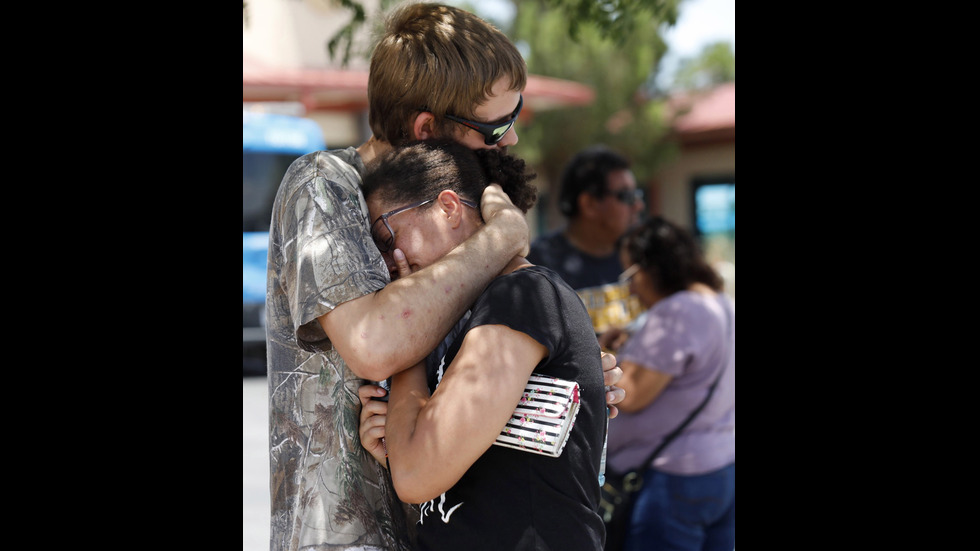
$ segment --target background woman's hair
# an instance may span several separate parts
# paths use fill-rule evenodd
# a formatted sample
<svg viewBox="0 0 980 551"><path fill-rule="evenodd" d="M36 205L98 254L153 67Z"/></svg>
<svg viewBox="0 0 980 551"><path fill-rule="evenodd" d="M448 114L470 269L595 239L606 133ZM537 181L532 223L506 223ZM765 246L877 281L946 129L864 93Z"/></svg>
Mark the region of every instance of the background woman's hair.
<svg viewBox="0 0 980 551"><path fill-rule="evenodd" d="M700 245L691 233L660 216L655 216L629 231L620 238L621 245L631 260L636 263L651 277L658 292L667 295L687 289L692 283L702 283L719 292L723 291L724 281L703 256Z"/></svg>
<svg viewBox="0 0 980 551"><path fill-rule="evenodd" d="M430 139L411 143L393 149L380 157L368 166L363 181L363 191L365 198L376 195L385 204L406 204L436 197L442 190L451 190L479 205L484 189L492 183L499 184L515 205L526 213L536 202L537 190L530 182L537 174L528 172L525 161L496 149L482 149L475 151L451 139Z"/></svg>

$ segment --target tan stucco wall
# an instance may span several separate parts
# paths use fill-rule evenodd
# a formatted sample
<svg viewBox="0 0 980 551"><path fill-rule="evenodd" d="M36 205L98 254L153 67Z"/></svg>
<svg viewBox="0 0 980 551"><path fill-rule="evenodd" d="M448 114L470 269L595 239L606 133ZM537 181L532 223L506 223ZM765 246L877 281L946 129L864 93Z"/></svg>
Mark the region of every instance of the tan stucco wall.
<svg viewBox="0 0 980 551"><path fill-rule="evenodd" d="M370 131L366 123L361 124L362 121L366 121L366 113L363 117L356 113L317 111L306 115L320 126L324 133L324 138L328 149L341 148L351 146L359 146L367 141Z"/></svg>
<svg viewBox="0 0 980 551"><path fill-rule="evenodd" d="M694 147L683 149L675 161L658 172L653 179L657 184L661 211L656 213L688 228L692 225L693 216L691 205L692 180L696 178L730 175L735 173L735 143Z"/></svg>
<svg viewBox="0 0 980 551"><path fill-rule="evenodd" d="M337 6L329 0L248 0L248 22L243 21L243 54L271 66L290 68L337 68L341 64L330 59L327 49L327 44L331 37L351 19L350 11ZM353 69L367 69L368 61L353 51L347 68ZM369 22L380 3L376 0L361 0L367 12L366 17ZM362 29L358 36L362 49L366 50L369 37L367 29Z"/></svg>
<svg viewBox="0 0 980 551"><path fill-rule="evenodd" d="M339 7L329 0L248 0L248 23L243 22L243 55L263 64L274 67L294 69L298 68L315 69L339 68L341 62L330 59L326 44L351 18L350 11ZM319 112L305 114L320 125L329 148L363 144L371 134L366 124L366 111L360 112ZM367 70L369 62L357 49L367 50L370 36L367 28L362 28L357 46L352 50L347 69ZM378 0L362 0L369 21L379 5Z"/></svg>

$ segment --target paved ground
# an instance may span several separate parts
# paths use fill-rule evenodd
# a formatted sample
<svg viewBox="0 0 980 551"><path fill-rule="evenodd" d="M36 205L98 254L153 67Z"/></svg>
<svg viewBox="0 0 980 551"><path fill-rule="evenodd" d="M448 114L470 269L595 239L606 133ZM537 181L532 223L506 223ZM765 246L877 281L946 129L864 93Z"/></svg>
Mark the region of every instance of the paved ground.
<svg viewBox="0 0 980 551"><path fill-rule="evenodd" d="M269 551L269 489L267 378L262 377L243 377L243 551Z"/></svg>

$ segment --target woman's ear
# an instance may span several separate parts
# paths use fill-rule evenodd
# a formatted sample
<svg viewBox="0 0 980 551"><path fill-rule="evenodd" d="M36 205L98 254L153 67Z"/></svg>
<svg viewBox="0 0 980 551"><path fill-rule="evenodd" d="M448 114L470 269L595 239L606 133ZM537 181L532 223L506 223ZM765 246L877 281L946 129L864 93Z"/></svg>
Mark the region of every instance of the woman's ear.
<svg viewBox="0 0 980 551"><path fill-rule="evenodd" d="M413 125L414 139L421 140L437 137L434 131L434 117L430 112L421 111L416 118Z"/></svg>
<svg viewBox="0 0 980 551"><path fill-rule="evenodd" d="M451 190L443 190L437 197L436 201L443 213L449 221L452 228L456 228L461 224L463 217L463 211L464 207L457 193Z"/></svg>

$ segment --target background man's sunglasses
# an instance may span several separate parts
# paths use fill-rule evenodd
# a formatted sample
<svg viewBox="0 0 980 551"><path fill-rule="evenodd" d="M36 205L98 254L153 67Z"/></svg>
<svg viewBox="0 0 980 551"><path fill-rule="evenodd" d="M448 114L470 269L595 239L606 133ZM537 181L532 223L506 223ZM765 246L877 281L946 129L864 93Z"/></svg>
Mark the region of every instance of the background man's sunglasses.
<svg viewBox="0 0 980 551"><path fill-rule="evenodd" d="M640 189L635 189L631 190L626 189L615 192L608 192L604 195L610 196L627 205L632 205L639 201L643 200L643 191Z"/></svg>
<svg viewBox="0 0 980 551"><path fill-rule="evenodd" d="M517 120L523 105L523 97L521 94L518 106L512 115L510 119L504 122L490 123L482 123L446 114L446 118L453 121L464 125L475 130L485 137L485 145L494 145L501 141Z"/></svg>

